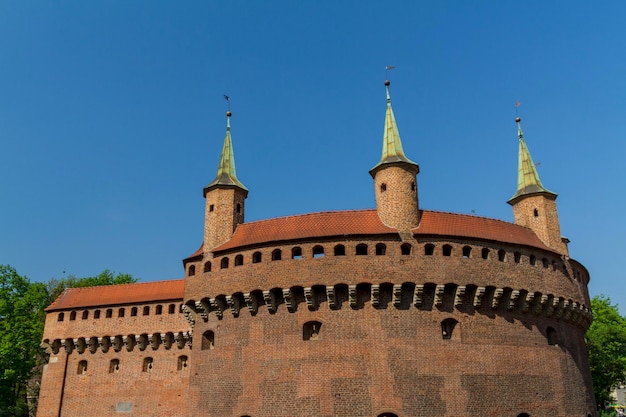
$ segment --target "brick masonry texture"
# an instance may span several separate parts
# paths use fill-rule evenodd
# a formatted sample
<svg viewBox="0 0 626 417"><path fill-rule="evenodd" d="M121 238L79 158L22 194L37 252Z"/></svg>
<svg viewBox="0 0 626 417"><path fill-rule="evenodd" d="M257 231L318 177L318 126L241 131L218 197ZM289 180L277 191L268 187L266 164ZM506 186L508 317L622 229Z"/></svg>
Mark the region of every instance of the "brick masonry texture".
<svg viewBox="0 0 626 417"><path fill-rule="evenodd" d="M185 261L184 294L178 280L162 285L179 291L173 299L164 289L154 301L139 297L140 284L128 286L127 303L116 304L112 296L79 308L78 293L59 300L47 311L43 345L51 356L44 370L38 416L242 417L596 417L584 336L592 320L587 286L590 278L585 267L568 256L567 245L561 240L555 199L536 194L517 200L513 207L516 227L503 222L419 210L415 167L400 162L379 166L374 174L376 211L318 213L306 218L291 217L257 224L244 225L245 190L232 186L217 185L207 192L203 246ZM320 231L315 220L334 227Z"/></svg>

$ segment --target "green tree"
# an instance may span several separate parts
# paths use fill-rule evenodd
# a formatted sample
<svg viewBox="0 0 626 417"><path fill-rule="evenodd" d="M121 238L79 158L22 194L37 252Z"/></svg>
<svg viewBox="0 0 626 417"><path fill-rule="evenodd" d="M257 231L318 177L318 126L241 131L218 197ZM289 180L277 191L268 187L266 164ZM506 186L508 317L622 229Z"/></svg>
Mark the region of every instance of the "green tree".
<svg viewBox="0 0 626 417"><path fill-rule="evenodd" d="M612 390L626 381L626 319L620 315L617 305L612 304L608 297L601 295L593 297L591 304L594 317L593 322L586 334L586 341L596 402L602 409L613 401L611 394Z"/></svg>
<svg viewBox="0 0 626 417"><path fill-rule="evenodd" d="M31 377L35 367L42 357L40 346L44 322L44 310L48 300L48 296L44 283L32 283L25 277L19 275L14 268L7 265L0 265L0 415L23 416L28 416L28 406L26 384Z"/></svg>
<svg viewBox="0 0 626 417"><path fill-rule="evenodd" d="M129 274L116 273L106 269L96 276L79 278L72 275L66 278L57 279L55 278L51 278L47 284L47 289L49 296L49 303L52 303L65 289L72 288L87 287L119 284L134 283L138 281Z"/></svg>

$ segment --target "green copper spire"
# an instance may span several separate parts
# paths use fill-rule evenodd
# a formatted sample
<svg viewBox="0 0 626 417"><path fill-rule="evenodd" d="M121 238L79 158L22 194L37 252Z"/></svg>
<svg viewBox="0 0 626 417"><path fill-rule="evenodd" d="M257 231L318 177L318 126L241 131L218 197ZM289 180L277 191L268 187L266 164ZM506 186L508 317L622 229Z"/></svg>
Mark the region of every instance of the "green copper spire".
<svg viewBox="0 0 626 417"><path fill-rule="evenodd" d="M236 175L234 155L230 130L230 118L232 113L229 111L226 113L227 117L227 125L221 157L216 177L213 181L204 188L204 192L205 196L209 190L217 187L218 186L237 187L242 189L248 191L246 187L237 179Z"/></svg>
<svg viewBox="0 0 626 417"><path fill-rule="evenodd" d="M524 196L540 194L546 194L556 197L556 194L544 188L539 178L535 165L532 160L531 156L524 139L521 124L521 118L517 117L516 121L518 128L519 145L518 168L518 182L517 191L513 197L507 202L510 204L514 204Z"/></svg>
<svg viewBox="0 0 626 417"><path fill-rule="evenodd" d="M382 154L380 162L369 171L372 176L381 168L386 164L403 163L415 166L419 173L419 165L408 159L404 154L399 133L391 105L389 89L390 82L385 80L387 103L384 131Z"/></svg>

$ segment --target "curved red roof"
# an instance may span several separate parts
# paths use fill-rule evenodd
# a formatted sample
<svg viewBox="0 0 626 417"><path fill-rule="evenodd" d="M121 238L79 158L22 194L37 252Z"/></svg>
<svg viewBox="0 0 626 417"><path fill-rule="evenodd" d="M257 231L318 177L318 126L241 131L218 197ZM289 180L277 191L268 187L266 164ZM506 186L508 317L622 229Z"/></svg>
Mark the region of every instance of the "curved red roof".
<svg viewBox="0 0 626 417"><path fill-rule="evenodd" d="M183 300L185 280L183 279L173 280L139 283L66 289L51 305L46 308L46 311L50 311L66 309L122 304L155 302L169 300Z"/></svg>
<svg viewBox="0 0 626 417"><path fill-rule="evenodd" d="M274 242L327 237L386 234L397 234L397 230L383 224L374 209L366 210L323 212L277 218L240 224L229 241L213 249L216 252ZM425 210L421 212L420 225L411 231L417 236L442 236L478 239L529 246L551 251L554 251L544 244L531 229L500 220L468 215ZM202 246L190 257L202 255Z"/></svg>

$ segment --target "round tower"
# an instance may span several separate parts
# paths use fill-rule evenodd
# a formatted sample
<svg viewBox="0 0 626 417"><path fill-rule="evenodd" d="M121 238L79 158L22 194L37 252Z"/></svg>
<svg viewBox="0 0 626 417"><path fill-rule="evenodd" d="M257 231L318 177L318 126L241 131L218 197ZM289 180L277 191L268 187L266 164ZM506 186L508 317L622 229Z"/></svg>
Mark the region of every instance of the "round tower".
<svg viewBox="0 0 626 417"><path fill-rule="evenodd" d="M518 128L519 145L518 168L518 182L517 193L507 202L513 207L514 223L528 227L533 230L545 245L564 255L568 255L567 240L561 236L560 227L556 203L557 194L550 191L543 187L523 136L520 117L515 118Z"/></svg>
<svg viewBox="0 0 626 417"><path fill-rule="evenodd" d="M419 166L404 155L399 133L391 105L389 89L390 81L385 81L387 101L382 154L381 161L369 171L374 180L377 213L383 223L388 226L396 229L400 232L409 232L419 224L419 210L417 181L416 176L419 172Z"/></svg>
<svg viewBox="0 0 626 417"><path fill-rule="evenodd" d="M232 113L228 110L226 132L218 171L215 179L203 189L203 193L206 200L204 235L204 253L208 252L231 238L237 225L244 222L244 204L249 190L237 179L230 129L230 120Z"/></svg>

